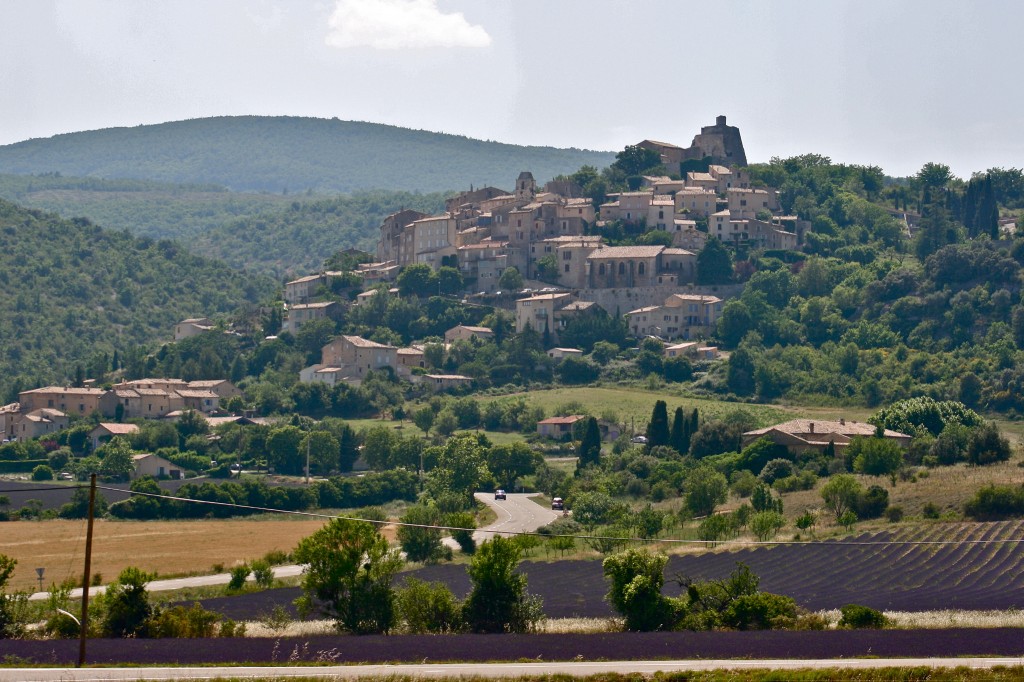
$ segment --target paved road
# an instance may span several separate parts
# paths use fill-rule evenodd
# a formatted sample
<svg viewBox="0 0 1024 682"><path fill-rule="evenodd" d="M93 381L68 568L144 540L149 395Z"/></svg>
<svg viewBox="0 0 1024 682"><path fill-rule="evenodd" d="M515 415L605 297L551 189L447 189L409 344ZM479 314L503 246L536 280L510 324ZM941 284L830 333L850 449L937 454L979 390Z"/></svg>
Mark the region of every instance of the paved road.
<svg viewBox="0 0 1024 682"><path fill-rule="evenodd" d="M840 668L853 669L903 668L910 667L990 669L999 666L1024 666L1023 658L980 658L923 658L811 660L778 659L772 660L699 660L661 661L470 664L419 664L397 665L312 666L165 668L52 668L0 668L0 682L81 682L151 680L206 680L218 678L271 678L278 679L294 677L347 680L357 678L407 676L420 678L467 677L503 678L542 674L580 676L614 673L642 673L721 670L783 670Z"/></svg>
<svg viewBox="0 0 1024 682"><path fill-rule="evenodd" d="M474 534L477 544L494 536L494 531L521 532L533 531L557 518L558 514L538 504L531 499L531 494L508 494L506 501L494 500L493 493L477 493L476 498L496 510L498 517L494 523L478 530ZM165 591L196 587L223 585L230 581L230 574L222 573L210 575L152 581L146 585L149 591ZM302 565L286 565L273 568L275 577L280 578L298 576L302 571ZM40 592L29 596L34 600L47 599L48 593ZM105 586L90 588L90 596L105 591ZM445 543L455 549L459 547L452 538L445 538ZM72 591L71 598L80 598L82 590L79 588Z"/></svg>

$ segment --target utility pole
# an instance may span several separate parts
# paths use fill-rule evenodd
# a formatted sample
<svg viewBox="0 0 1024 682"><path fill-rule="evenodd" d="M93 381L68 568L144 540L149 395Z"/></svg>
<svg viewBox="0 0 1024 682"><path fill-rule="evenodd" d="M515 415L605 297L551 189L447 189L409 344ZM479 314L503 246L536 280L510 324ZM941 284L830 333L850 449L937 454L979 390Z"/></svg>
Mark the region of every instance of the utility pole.
<svg viewBox="0 0 1024 682"><path fill-rule="evenodd" d="M311 436L312 432L309 432L306 437L307 443L306 453L305 474L306 472L305 481L306 485L308 486L310 482L310 458Z"/></svg>
<svg viewBox="0 0 1024 682"><path fill-rule="evenodd" d="M88 622L89 589L91 580L91 566L96 486L97 474L91 473L87 526L87 534L85 548L85 560L82 593L82 604L78 667L82 667L85 663L86 657L86 645Z"/></svg>

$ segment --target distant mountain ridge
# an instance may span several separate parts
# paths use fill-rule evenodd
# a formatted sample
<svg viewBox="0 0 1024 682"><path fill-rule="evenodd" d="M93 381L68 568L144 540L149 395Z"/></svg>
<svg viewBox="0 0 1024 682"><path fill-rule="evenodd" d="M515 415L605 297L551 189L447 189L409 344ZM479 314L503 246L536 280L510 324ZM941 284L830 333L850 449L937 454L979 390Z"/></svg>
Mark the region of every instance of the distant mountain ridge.
<svg viewBox="0 0 1024 682"><path fill-rule="evenodd" d="M238 116L195 119L151 125L71 133L0 146L0 173L25 174L58 173L66 175L149 180L172 183L216 183L237 191L276 192L348 192L377 189L429 192L463 189L473 185L510 186L520 171L529 169L540 182L559 174L574 172L585 164L601 168L615 161L613 152L514 145L372 123L297 117Z"/></svg>

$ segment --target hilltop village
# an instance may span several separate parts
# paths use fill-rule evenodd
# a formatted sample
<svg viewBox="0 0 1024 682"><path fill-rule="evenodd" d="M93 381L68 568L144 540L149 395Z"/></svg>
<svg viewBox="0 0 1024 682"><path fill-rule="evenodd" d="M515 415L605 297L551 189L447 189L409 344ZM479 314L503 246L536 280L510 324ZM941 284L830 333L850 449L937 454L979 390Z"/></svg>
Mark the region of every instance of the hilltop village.
<svg viewBox="0 0 1024 682"><path fill-rule="evenodd" d="M512 191L489 186L462 192L447 200L444 214L432 216L406 209L389 215L383 222L374 260L355 266L364 290L353 302L358 306L383 288L397 294L394 283L404 269L421 263L433 269L456 268L465 299L512 310L517 334L531 328L557 344L560 332L573 318L599 312L623 317L632 336L665 341L665 357L718 358L718 348L701 343L714 334L726 301L742 287L700 274L699 259L710 239L727 246L787 251L798 247L811 224L781 212L775 188L751 187L740 132L721 115L713 126L704 127L688 148L646 139L633 148L639 153L653 154L669 175L635 177L636 190L607 194L599 204L583 194L583 188L571 178L558 178L540 186L529 170L519 173ZM406 378L418 379L410 371L422 365L423 346L400 348L343 335L324 347L322 362L302 370L301 381L357 381L369 370L390 366ZM295 333L306 322L335 315L339 302L315 299L346 273L325 271L287 282L284 294L286 308L283 329ZM446 332L445 342L493 334L489 328L460 326ZM425 378L441 390L472 381L461 375L431 375ZM602 235L610 230L640 236L628 245L613 245ZM582 354L582 349L555 347L548 352L555 358Z"/></svg>

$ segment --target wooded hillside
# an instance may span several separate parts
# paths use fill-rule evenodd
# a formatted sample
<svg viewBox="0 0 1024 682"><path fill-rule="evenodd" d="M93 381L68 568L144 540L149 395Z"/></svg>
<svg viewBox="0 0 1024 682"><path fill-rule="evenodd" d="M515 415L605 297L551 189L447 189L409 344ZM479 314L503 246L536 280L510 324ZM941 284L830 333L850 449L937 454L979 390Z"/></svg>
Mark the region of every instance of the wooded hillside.
<svg viewBox="0 0 1024 682"><path fill-rule="evenodd" d="M191 316L211 316L261 301L273 291L274 283L266 278L248 277L219 262L191 255L174 242L135 238L127 233L107 231L83 219L66 220L0 200L0 285L5 295L0 298L0 397L7 401L20 389L68 381L79 364L87 371L93 363L110 367L115 361L115 351L122 361L138 345L171 338L174 323Z"/></svg>
<svg viewBox="0 0 1024 682"><path fill-rule="evenodd" d="M59 135L0 147L0 172L20 174L60 173L65 175L144 179L180 183L217 183L238 191L301 192L306 190L348 192L369 189L396 189L427 192L454 190L487 184L508 188L521 170L530 170L540 183L584 165L605 166L614 160L613 153L548 147L526 147L370 123L309 118L244 116L199 119L130 128L115 128Z"/></svg>

